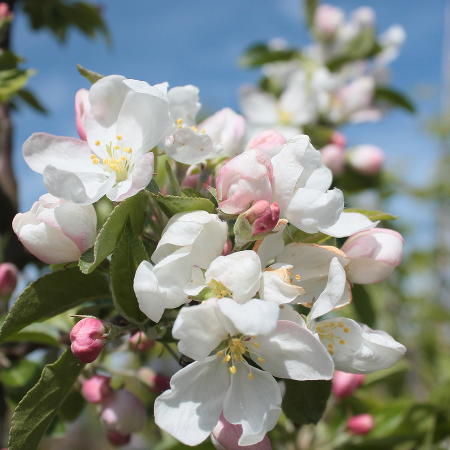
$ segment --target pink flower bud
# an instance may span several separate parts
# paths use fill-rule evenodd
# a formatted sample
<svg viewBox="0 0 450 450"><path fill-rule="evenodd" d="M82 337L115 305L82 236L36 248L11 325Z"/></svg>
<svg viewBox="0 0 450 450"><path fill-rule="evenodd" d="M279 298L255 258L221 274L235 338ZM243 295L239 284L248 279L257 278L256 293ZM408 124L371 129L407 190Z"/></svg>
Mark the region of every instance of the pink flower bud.
<svg viewBox="0 0 450 450"><path fill-rule="evenodd" d="M329 144L321 149L322 162L332 171L334 175L338 175L342 173L344 169L345 165L345 153L344 148L333 144Z"/></svg>
<svg viewBox="0 0 450 450"><path fill-rule="evenodd" d="M229 423L224 417L222 413L219 419L219 421L214 428L211 436L213 443L217 450L272 450L271 444L267 434L259 443L246 446L240 446L238 442L242 434L242 426Z"/></svg>
<svg viewBox="0 0 450 450"><path fill-rule="evenodd" d="M95 375L88 379L83 382L81 392L86 401L90 403L103 403L113 392L110 386L110 378L106 376L100 375Z"/></svg>
<svg viewBox="0 0 450 450"><path fill-rule="evenodd" d="M120 446L126 445L130 442L131 438L131 434L124 435L112 430L109 430L106 435L108 440L111 445L119 447Z"/></svg>
<svg viewBox="0 0 450 450"><path fill-rule="evenodd" d="M334 144L342 148L345 148L347 143L346 137L341 133L337 131L336 131L332 134L330 143L333 144Z"/></svg>
<svg viewBox="0 0 450 450"><path fill-rule="evenodd" d="M328 4L323 4L318 6L315 13L314 20L314 26L318 33L326 37L330 37L336 33L339 29L343 23L344 17L343 11L341 9Z"/></svg>
<svg viewBox="0 0 450 450"><path fill-rule="evenodd" d="M150 381L151 388L155 393L160 394L169 389L170 387L170 378L164 374L156 373L151 376Z"/></svg>
<svg viewBox="0 0 450 450"><path fill-rule="evenodd" d="M76 124L77 130L79 135L82 140L86 140L87 139L85 130L84 125L84 120L86 113L90 111L89 91L85 89L80 89L76 92L75 99L75 106Z"/></svg>
<svg viewBox="0 0 450 450"><path fill-rule="evenodd" d="M84 318L74 325L70 333L71 347L72 353L81 361L85 363L89 363L93 361L98 357L104 346L104 340L105 328L101 320L94 318Z"/></svg>
<svg viewBox="0 0 450 450"><path fill-rule="evenodd" d="M280 217L280 209L278 203L274 201L271 205L267 200L260 200L255 203L244 213L245 217L252 225L252 234L256 235L269 232L277 225Z"/></svg>
<svg viewBox="0 0 450 450"><path fill-rule="evenodd" d="M393 270L400 264L403 254L403 237L397 232L393 230L381 228L373 228L368 230L357 233L348 238L341 249L350 260L346 268L348 279L352 282L362 284L376 283L385 279L392 274Z"/></svg>
<svg viewBox="0 0 450 450"><path fill-rule="evenodd" d="M199 186L200 178L201 174L199 173L190 174L188 173L182 181L181 186L184 188L188 188L197 189L201 186ZM212 179L211 175L209 175L206 180L201 187L205 189L208 189L212 184Z"/></svg>
<svg viewBox="0 0 450 450"><path fill-rule="evenodd" d="M8 3L4 2L0 2L0 20L3 20L8 18L12 16L12 14L9 6Z"/></svg>
<svg viewBox="0 0 450 450"><path fill-rule="evenodd" d="M351 165L358 171L364 174L369 175L376 175L381 169L383 165L385 158L384 152L379 148L375 146L369 145L362 145L356 147L349 152L349 160Z"/></svg>
<svg viewBox="0 0 450 450"><path fill-rule="evenodd" d="M18 271L17 267L11 263L2 263L0 266L0 296L5 296L10 294L15 288L17 283Z"/></svg>
<svg viewBox="0 0 450 450"><path fill-rule="evenodd" d="M249 142L246 149L257 149L261 150L266 157L270 158L276 154L281 146L285 144L286 140L283 135L278 132L274 130L268 130L260 133L253 137Z"/></svg>
<svg viewBox="0 0 450 450"><path fill-rule="evenodd" d="M229 239L228 238L224 245L222 252L222 256L225 256L231 253L233 249L233 245L231 240Z"/></svg>
<svg viewBox="0 0 450 450"><path fill-rule="evenodd" d="M129 345L132 350L142 352L148 350L154 346L155 342L147 337L145 333L143 332L135 332L129 339Z"/></svg>
<svg viewBox="0 0 450 450"><path fill-rule="evenodd" d="M373 429L374 425L374 419L372 415L368 414L361 414L352 417L348 419L347 424L347 430L351 433L357 435L363 435L369 433Z"/></svg>
<svg viewBox="0 0 450 450"><path fill-rule="evenodd" d="M269 160L257 149L251 149L245 151L239 155L230 160L220 168L216 182L217 195L220 209L227 214L239 214L248 209L251 204L259 200L263 200L270 201L272 196L272 187L273 179L272 166Z"/></svg>
<svg viewBox="0 0 450 450"><path fill-rule="evenodd" d="M120 389L112 394L103 405L103 408L101 414L101 420L107 429L125 435L141 430L144 426L146 421L146 412L145 407L141 401L134 395L130 392L124 389Z"/></svg>
<svg viewBox="0 0 450 450"><path fill-rule="evenodd" d="M352 395L355 390L362 384L365 378L363 374L356 374L348 373L336 370L333 377L332 382L332 392L334 396L340 399L347 397Z"/></svg>

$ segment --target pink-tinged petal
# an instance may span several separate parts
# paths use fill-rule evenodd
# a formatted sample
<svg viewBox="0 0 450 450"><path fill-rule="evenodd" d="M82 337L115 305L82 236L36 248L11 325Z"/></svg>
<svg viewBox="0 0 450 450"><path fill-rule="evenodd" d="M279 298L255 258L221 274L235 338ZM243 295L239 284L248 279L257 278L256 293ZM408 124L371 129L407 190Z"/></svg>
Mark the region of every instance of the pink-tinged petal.
<svg viewBox="0 0 450 450"><path fill-rule="evenodd" d="M350 396L361 386L364 381L365 376L362 374L356 374L344 372L336 370L333 377L332 382L332 392L335 397L341 399Z"/></svg>
<svg viewBox="0 0 450 450"><path fill-rule="evenodd" d="M358 171L364 174L369 175L376 175L381 170L385 160L385 155L382 149L378 147L370 145L361 145L354 148L350 151L348 155L349 161L352 167Z"/></svg>
<svg viewBox="0 0 450 450"><path fill-rule="evenodd" d="M368 433L374 428L375 424L373 416L369 414L361 414L352 417L348 419L347 424L347 429L351 434L358 435L363 435Z"/></svg>
<svg viewBox="0 0 450 450"><path fill-rule="evenodd" d="M323 4L318 6L315 13L314 18L314 26L316 31L322 36L327 37L334 35L339 29L342 25L344 20L344 14L342 9L333 6L328 4Z"/></svg>
<svg viewBox="0 0 450 450"><path fill-rule="evenodd" d="M10 294L15 288L17 283L18 273L18 269L14 264L10 263L2 263L0 266L0 296L4 296Z"/></svg>
<svg viewBox="0 0 450 450"><path fill-rule="evenodd" d="M76 124L77 130L79 135L81 139L85 141L87 140L86 133L84 126L84 117L90 110L89 95L89 91L85 89L80 89L76 92L75 99L75 104Z"/></svg>
<svg viewBox="0 0 450 450"><path fill-rule="evenodd" d="M94 404L103 403L113 392L113 391L110 385L110 377L105 376L101 375L95 375L82 382L81 392L86 401Z"/></svg>
<svg viewBox="0 0 450 450"><path fill-rule="evenodd" d="M286 143L286 139L282 134L275 130L267 130L254 135L247 145L248 150L253 148L261 150L262 152L270 158L274 156L279 151L280 147Z"/></svg>
<svg viewBox="0 0 450 450"><path fill-rule="evenodd" d="M343 172L345 164L345 153L344 148L333 144L329 144L321 149L322 162L332 171L334 175L339 175Z"/></svg>
<svg viewBox="0 0 450 450"><path fill-rule="evenodd" d="M81 361L85 363L89 363L97 359L103 348L105 341L104 335L106 330L101 320L94 318L84 318L78 322L72 329L70 333L71 347L72 353Z"/></svg>

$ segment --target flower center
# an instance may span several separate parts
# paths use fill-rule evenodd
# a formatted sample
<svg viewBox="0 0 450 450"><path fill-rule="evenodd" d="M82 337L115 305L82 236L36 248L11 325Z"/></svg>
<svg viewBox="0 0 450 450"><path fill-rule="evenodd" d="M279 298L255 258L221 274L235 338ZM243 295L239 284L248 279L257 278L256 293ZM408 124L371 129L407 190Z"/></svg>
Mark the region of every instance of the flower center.
<svg viewBox="0 0 450 450"><path fill-rule="evenodd" d="M222 283L214 279L212 279L207 285L210 289L211 296L214 297L219 298L230 297L232 296L232 292Z"/></svg>
<svg viewBox="0 0 450 450"><path fill-rule="evenodd" d="M331 321L329 322L320 322L316 327L316 331L330 354L330 355L334 355L335 344L342 345L346 344L345 333L349 333L349 328L345 326L343 322L339 321L337 322Z"/></svg>
<svg viewBox="0 0 450 450"><path fill-rule="evenodd" d="M282 109L278 109L278 119L281 125L290 125L292 122L292 114L287 111Z"/></svg>
<svg viewBox="0 0 450 450"><path fill-rule="evenodd" d="M131 147L126 147L121 143L123 136L117 135L115 144L111 141L103 145L109 158L101 159L94 153L90 155L91 160L94 165L101 164L106 168L113 170L116 174L116 179L118 183L127 179L131 164L131 155L133 151ZM101 141L96 141L95 145L99 147L102 145Z"/></svg>

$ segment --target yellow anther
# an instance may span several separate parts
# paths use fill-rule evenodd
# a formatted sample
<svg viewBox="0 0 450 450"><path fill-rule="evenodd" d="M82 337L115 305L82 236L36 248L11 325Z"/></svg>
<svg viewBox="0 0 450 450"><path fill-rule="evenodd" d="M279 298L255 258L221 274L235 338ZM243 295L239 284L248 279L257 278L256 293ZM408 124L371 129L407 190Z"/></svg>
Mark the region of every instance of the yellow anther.
<svg viewBox="0 0 450 450"><path fill-rule="evenodd" d="M256 348L260 348L260 343L256 341L251 342L251 344Z"/></svg>
<svg viewBox="0 0 450 450"><path fill-rule="evenodd" d="M176 125L179 129L180 128L183 126L184 122L185 121L181 118L180 118L176 120Z"/></svg>
<svg viewBox="0 0 450 450"><path fill-rule="evenodd" d="M121 161L125 161L128 159L124 156L122 156L118 159Z"/></svg>
<svg viewBox="0 0 450 450"><path fill-rule="evenodd" d="M189 128L195 132L198 132L198 128L195 126L192 126Z"/></svg>
<svg viewBox="0 0 450 450"><path fill-rule="evenodd" d="M98 146L100 146L101 143L98 139L96 142L95 140L95 145Z"/></svg>
<svg viewBox="0 0 450 450"><path fill-rule="evenodd" d="M131 147L127 147L122 150L126 153L132 153L132 149Z"/></svg>
<svg viewBox="0 0 450 450"><path fill-rule="evenodd" d="M234 375L235 373L236 375L237 369L234 365L230 367L229 368L229 372Z"/></svg>
<svg viewBox="0 0 450 450"><path fill-rule="evenodd" d="M343 322L338 322L337 326L338 324L338 327L343 328L344 328L344 326Z"/></svg>
<svg viewBox="0 0 450 450"><path fill-rule="evenodd" d="M253 380L254 378L254 374L251 372L250 371L247 375L247 376L249 380Z"/></svg>
<svg viewBox="0 0 450 450"><path fill-rule="evenodd" d="M206 129L202 128L200 131L200 134L206 134Z"/></svg>
<svg viewBox="0 0 450 450"><path fill-rule="evenodd" d="M217 357L221 357L224 356L224 351L222 350L218 351L217 350L216 355Z"/></svg>
<svg viewBox="0 0 450 450"><path fill-rule="evenodd" d="M261 357L257 357L257 361L260 363L265 363L266 360L265 359Z"/></svg>
<svg viewBox="0 0 450 450"><path fill-rule="evenodd" d="M329 343L327 346L328 349L331 350L334 348L333 344Z"/></svg>
<svg viewBox="0 0 450 450"><path fill-rule="evenodd" d="M228 354L223 358L223 362L227 363L228 362L231 360L231 356Z"/></svg>
<svg viewBox="0 0 450 450"><path fill-rule="evenodd" d="M329 354L332 355L334 355L334 351L333 350L329 350Z"/></svg>
<svg viewBox="0 0 450 450"><path fill-rule="evenodd" d="M346 341L342 339L340 341L339 339L339 344L343 344L342 345L346 343Z"/></svg>
<svg viewBox="0 0 450 450"><path fill-rule="evenodd" d="M117 135L116 138L118 140L122 140L123 139L122 135Z"/></svg>
<svg viewBox="0 0 450 450"><path fill-rule="evenodd" d="M349 332L349 328L345 328L343 329L344 333L348 333Z"/></svg>
<svg viewBox="0 0 450 450"><path fill-rule="evenodd" d="M95 165L99 164L100 160L97 158L92 158L92 163Z"/></svg>
<svg viewBox="0 0 450 450"><path fill-rule="evenodd" d="M120 146L119 145L115 145L114 148L115 150L119 150L120 148Z"/></svg>
<svg viewBox="0 0 450 450"><path fill-rule="evenodd" d="M301 276L298 274L297 273L294 277L296 281L297 279L297 281L301 280Z"/></svg>

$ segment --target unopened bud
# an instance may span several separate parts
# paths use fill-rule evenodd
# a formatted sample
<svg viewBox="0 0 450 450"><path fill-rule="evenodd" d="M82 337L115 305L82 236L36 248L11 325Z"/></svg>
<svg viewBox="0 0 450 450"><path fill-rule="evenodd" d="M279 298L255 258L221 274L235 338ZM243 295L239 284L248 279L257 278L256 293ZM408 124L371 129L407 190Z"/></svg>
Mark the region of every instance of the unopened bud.
<svg viewBox="0 0 450 450"><path fill-rule="evenodd" d="M356 390L363 382L365 378L363 374L356 374L348 373L340 371L335 371L332 381L332 392L334 396L341 399L352 395Z"/></svg>
<svg viewBox="0 0 450 450"><path fill-rule="evenodd" d="M231 253L233 249L233 244L231 240L229 239L228 238L224 245L222 252L222 256L225 256Z"/></svg>
<svg viewBox="0 0 450 450"><path fill-rule="evenodd" d="M147 337L145 333L141 331L134 333L129 339L129 345L131 350L138 351L142 352L148 350L154 346L155 342Z"/></svg>
<svg viewBox="0 0 450 450"><path fill-rule="evenodd" d="M261 151L267 157L271 158L277 154L280 147L286 143L286 140L282 134L274 130L267 130L258 134L252 138L249 142L247 146L248 149L257 149Z"/></svg>
<svg viewBox="0 0 450 450"><path fill-rule="evenodd" d="M2 263L0 266L0 296L6 296L10 294L15 289L17 282L18 271L17 267L13 264L9 263Z"/></svg>
<svg viewBox="0 0 450 450"><path fill-rule="evenodd" d="M101 414L101 419L107 429L121 434L122 435L127 435L140 430L144 427L146 420L146 411L142 402L134 395L130 392L124 389L120 389L112 394L103 405L103 408Z"/></svg>
<svg viewBox="0 0 450 450"><path fill-rule="evenodd" d="M363 435L369 433L373 429L374 425L374 419L372 415L368 414L361 414L352 417L348 419L347 424L347 429L351 434L358 435Z"/></svg>
<svg viewBox="0 0 450 450"><path fill-rule="evenodd" d="M252 205L244 214L245 218L252 224L252 234L257 235L271 231L278 223L280 216L280 209L277 202L270 203L264 200L259 200Z"/></svg>
<svg viewBox="0 0 450 450"><path fill-rule="evenodd" d="M379 148L375 146L369 145L361 145L356 147L348 153L350 163L353 168L362 173L366 175L376 175L381 169L383 165L385 158L384 152Z"/></svg>
<svg viewBox="0 0 450 450"><path fill-rule="evenodd" d="M110 444L114 446L121 446L126 445L130 442L131 438L131 434L124 435L119 433L111 430L107 432L107 438Z"/></svg>
<svg viewBox="0 0 450 450"><path fill-rule="evenodd" d="M330 143L333 144L345 149L347 141L345 136L341 133L337 131L334 131L331 137L331 139Z"/></svg>
<svg viewBox="0 0 450 450"><path fill-rule="evenodd" d="M95 375L88 379L83 382L81 391L83 396L87 402L96 404L100 403L104 403L106 400L113 392L110 386L110 378L106 376L100 375Z"/></svg>
<svg viewBox="0 0 450 450"><path fill-rule="evenodd" d="M169 389L170 387L170 378L164 374L156 373L150 377L150 384L152 389L155 393L160 394Z"/></svg>
<svg viewBox="0 0 450 450"><path fill-rule="evenodd" d="M244 446L239 445L238 442L242 434L242 426L229 423L222 414L219 419L219 421L213 430L211 437L214 445L217 450L270 450L272 449L270 441L266 434L260 442L255 444Z"/></svg>
<svg viewBox="0 0 450 450"><path fill-rule="evenodd" d="M345 163L345 153L344 148L334 144L329 144L321 149L322 162L332 171L334 175L338 175L342 173L344 169Z"/></svg>
<svg viewBox="0 0 450 450"><path fill-rule="evenodd" d="M72 353L82 362L89 363L95 360L99 355L104 345L104 335L106 330L101 320L94 318L84 318L77 323L72 329L70 333L71 347Z"/></svg>

